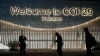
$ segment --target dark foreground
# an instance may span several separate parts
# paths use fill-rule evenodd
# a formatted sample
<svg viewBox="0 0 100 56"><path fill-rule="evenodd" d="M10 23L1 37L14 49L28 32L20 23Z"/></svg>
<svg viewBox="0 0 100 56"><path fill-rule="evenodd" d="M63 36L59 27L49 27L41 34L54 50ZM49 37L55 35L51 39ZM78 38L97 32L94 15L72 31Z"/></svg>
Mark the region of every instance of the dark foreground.
<svg viewBox="0 0 100 56"><path fill-rule="evenodd" d="M58 56L56 52L57 51L47 50L26 50L26 56ZM63 56L86 56L86 51L84 50L79 51L78 49L78 51L74 50L75 51L71 50L72 51L69 50L65 50L67 51L63 51ZM8 51L0 50L0 56L19 56L19 51ZM100 56L100 50L94 50L92 51L95 56Z"/></svg>

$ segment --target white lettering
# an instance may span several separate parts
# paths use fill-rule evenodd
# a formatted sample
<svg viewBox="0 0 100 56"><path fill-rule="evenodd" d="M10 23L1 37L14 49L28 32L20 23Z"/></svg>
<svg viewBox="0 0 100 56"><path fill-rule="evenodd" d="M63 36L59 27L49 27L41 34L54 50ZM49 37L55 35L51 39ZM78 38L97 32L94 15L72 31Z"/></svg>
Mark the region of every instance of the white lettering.
<svg viewBox="0 0 100 56"><path fill-rule="evenodd" d="M60 15L69 16L80 16L78 15L83 16L92 16L93 14L93 9L91 8L84 8L72 7L70 8L66 7L62 9L53 8L51 9L46 9L42 8L44 9L38 8L33 8L35 9L24 7L26 8L15 7L17 6L11 6L10 9L11 15L27 15L40 16L52 16L50 15L57 16L62 16Z"/></svg>
<svg viewBox="0 0 100 56"><path fill-rule="evenodd" d="M62 17L48 17L42 16L42 21L63 21Z"/></svg>

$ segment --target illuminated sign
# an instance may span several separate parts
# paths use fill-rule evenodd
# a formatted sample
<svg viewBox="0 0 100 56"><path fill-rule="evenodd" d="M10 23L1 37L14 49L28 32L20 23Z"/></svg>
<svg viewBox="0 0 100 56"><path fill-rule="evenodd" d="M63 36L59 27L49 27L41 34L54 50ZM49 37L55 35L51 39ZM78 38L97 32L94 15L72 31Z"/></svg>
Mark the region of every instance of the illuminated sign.
<svg viewBox="0 0 100 56"><path fill-rule="evenodd" d="M83 7L85 8L74 7L68 8L70 7L65 7L61 9L55 8L50 9L48 8L49 9L39 8L29 8L27 7L23 8L15 6L11 6L10 9L11 16L12 15L26 15L37 16L41 16L43 22L44 21L61 21L64 19L60 16L64 15L62 16L92 16L93 14L93 9L91 8L87 8ZM53 15L53 17L50 16Z"/></svg>
<svg viewBox="0 0 100 56"><path fill-rule="evenodd" d="M100 16L100 6L97 5L100 5L100 2L88 1L73 1L61 0L55 1L57 0L42 0L44 1L39 0L23 1L25 0L17 1L18 0L11 1L13 0L9 1L1 0L0 3L0 20L1 20L13 23L14 24L30 27L41 28L60 28L74 26L81 24L82 24L91 20L95 19L95 18Z"/></svg>

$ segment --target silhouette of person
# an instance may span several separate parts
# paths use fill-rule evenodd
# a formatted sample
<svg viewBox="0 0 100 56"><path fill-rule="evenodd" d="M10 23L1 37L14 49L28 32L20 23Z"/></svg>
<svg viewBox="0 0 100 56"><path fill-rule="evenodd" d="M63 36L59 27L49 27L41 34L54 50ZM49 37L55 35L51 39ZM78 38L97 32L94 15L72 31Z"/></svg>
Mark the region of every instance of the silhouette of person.
<svg viewBox="0 0 100 56"><path fill-rule="evenodd" d="M63 47L62 36L57 32L56 31L55 36L57 36L57 40L54 41L57 42L57 52L59 56L62 56L62 45Z"/></svg>
<svg viewBox="0 0 100 56"><path fill-rule="evenodd" d="M87 26L85 29L84 27L85 36L86 48L87 49L86 54L88 56L94 56L92 53L91 48L96 45L96 43L95 39L88 30Z"/></svg>
<svg viewBox="0 0 100 56"><path fill-rule="evenodd" d="M20 56L25 56L26 43L25 44L26 37L22 35L20 36L19 37L19 41L20 45L19 43L20 49Z"/></svg>

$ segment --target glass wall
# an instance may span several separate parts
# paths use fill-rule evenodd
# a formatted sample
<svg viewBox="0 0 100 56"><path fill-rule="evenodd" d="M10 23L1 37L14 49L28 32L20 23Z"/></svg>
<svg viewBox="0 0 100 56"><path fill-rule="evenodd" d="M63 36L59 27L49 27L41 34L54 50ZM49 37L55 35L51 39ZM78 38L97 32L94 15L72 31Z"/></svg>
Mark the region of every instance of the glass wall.
<svg viewBox="0 0 100 56"><path fill-rule="evenodd" d="M84 27L88 27L89 29L89 30L94 37L95 35L95 39L99 42L100 42L100 20L96 20L95 22L90 23L86 25L85 24L81 26L77 27L73 27L69 28L65 27L66 28L54 28L50 29L46 28L45 30L45 28L41 29L42 28L36 28L26 27L14 24L9 23L5 21L2 21L1 19L0 24L0 43L1 43L8 46L11 41L17 41L18 43L19 37L21 34L22 34L26 36L27 38L26 45L27 43L27 49L55 49L56 47L56 43L54 43L55 37L55 32L59 32L62 37L64 43L63 48L64 49L85 49L85 38L83 30Z"/></svg>

